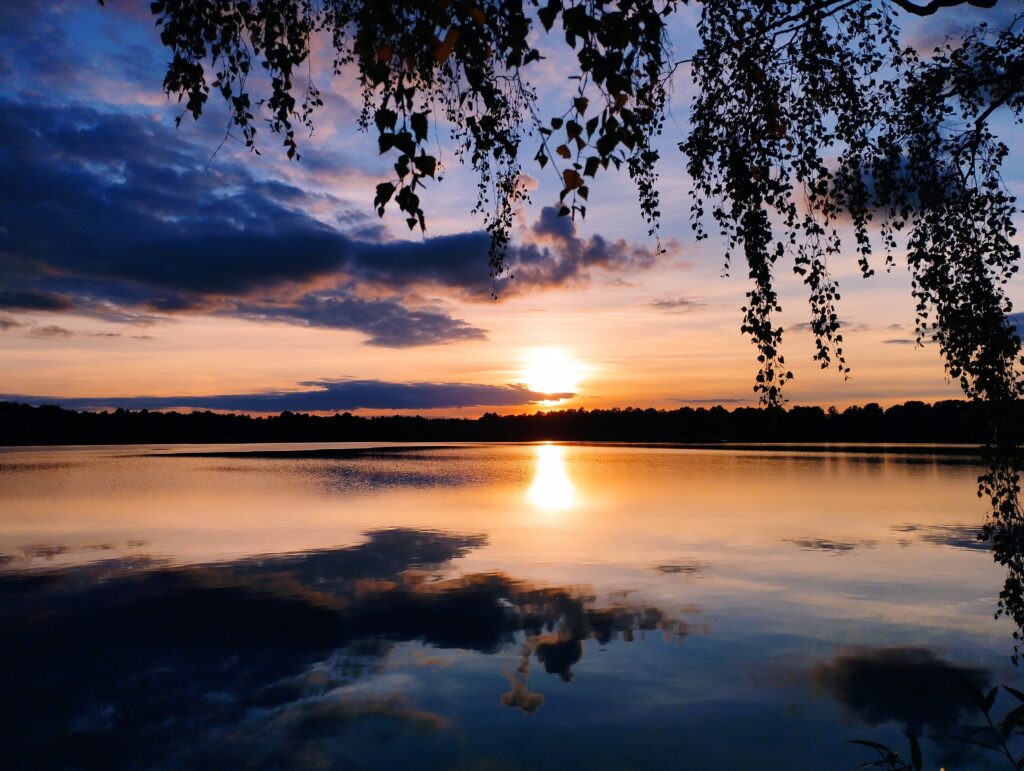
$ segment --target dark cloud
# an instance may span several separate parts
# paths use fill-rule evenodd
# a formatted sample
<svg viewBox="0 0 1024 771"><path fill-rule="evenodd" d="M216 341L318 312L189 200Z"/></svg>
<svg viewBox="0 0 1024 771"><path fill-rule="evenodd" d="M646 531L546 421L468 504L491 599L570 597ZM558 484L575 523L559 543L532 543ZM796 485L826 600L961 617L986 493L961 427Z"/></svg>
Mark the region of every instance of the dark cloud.
<svg viewBox="0 0 1024 771"><path fill-rule="evenodd" d="M40 311L65 311L74 308L74 303L67 297L50 293L29 290L11 291L0 288L0 308L11 310ZM4 243L6 232L0 230L0 244Z"/></svg>
<svg viewBox="0 0 1024 771"><path fill-rule="evenodd" d="M705 570L706 566L700 562L692 561L684 562L660 564L656 566L656 570L661 573L671 575L681 575L690 576L695 575Z"/></svg>
<svg viewBox="0 0 1024 771"><path fill-rule="evenodd" d="M589 281L593 268L612 273L630 274L649 269L655 265L662 256L658 251L645 245L631 244L621 239L610 241L597 233L585 239L581 237L574 221L568 217L558 217L558 207L544 207L521 244L512 247L509 256L509 276L499 282L499 290L503 292L539 287L543 288ZM675 251L678 245L673 241L668 244L667 251Z"/></svg>
<svg viewBox="0 0 1024 771"><path fill-rule="evenodd" d="M58 325L46 325L42 326L34 325L30 327L28 334L33 337L46 338L66 338L75 335L72 331Z"/></svg>
<svg viewBox="0 0 1024 771"><path fill-rule="evenodd" d="M258 179L245 164L217 163L208 169L209 148L164 124L133 114L5 100L0 101L0 128L7 148L0 156L0 253L0 307L13 310L70 311L127 323L151 323L161 315L180 313L222 314L363 332L371 344L395 347L484 339L485 332L437 307L411 301L426 288L439 288L469 299L486 299L496 287L488 271L488 234L473 232L404 241L384 241L378 221L367 214L346 209L342 201L283 182ZM585 282L594 270L631 273L654 266L660 255L648 247L579 234L574 223L549 206L509 251L510 276L497 279L499 294ZM316 219L310 211L335 210L333 223Z"/></svg>
<svg viewBox="0 0 1024 771"><path fill-rule="evenodd" d="M976 708L963 679L979 687L987 687L992 675L986 670L952 664L939 658L929 650L916 648L892 648L887 649L860 650L838 656L831 662L818 666L814 673L814 680L848 710L869 725L879 725L891 720L903 724L911 734L920 735L925 726L942 731L954 726L962 714L968 714Z"/></svg>
<svg viewBox="0 0 1024 771"><path fill-rule="evenodd" d="M650 307L668 312L679 313L684 313L693 311L706 305L707 304L695 298L685 297L679 297L675 298L658 299L649 303Z"/></svg>
<svg viewBox="0 0 1024 771"><path fill-rule="evenodd" d="M873 327L869 324L861 322L850 322L840 319L838 322L841 328L846 331L859 332L863 332L870 331ZM811 322L801 322L785 327L788 331L812 332L813 328Z"/></svg>
<svg viewBox="0 0 1024 771"><path fill-rule="evenodd" d="M916 340L909 338L891 338L883 341L884 344L893 345L916 345Z"/></svg>
<svg viewBox="0 0 1024 771"><path fill-rule="evenodd" d="M0 316L0 331L7 331L11 329L21 328L26 326L27 323L21 322L14 318L9 316Z"/></svg>
<svg viewBox="0 0 1024 771"><path fill-rule="evenodd" d="M332 412L361 409L417 410L485 406L516 406L572 397L571 393L547 394L533 391L521 384L499 385L483 385L460 383L417 382L405 383L374 380L323 380L300 383L309 390L223 395L167 397L81 398L46 397L22 395L0 395L0 399L31 404L54 404L68 408L91 410L108 408L143 409L156 410L182 408L278 413L286 410L308 412Z"/></svg>
<svg viewBox="0 0 1024 771"><path fill-rule="evenodd" d="M73 310L115 321L151 323L154 314L197 312L257 317L365 332L373 344L397 347L484 338L484 332L436 308L411 307L399 294L369 300L354 295L361 262L375 263L378 244L358 242L306 213L317 197L291 185L257 180L243 168L219 167L206 171L201 150L167 128L132 115L104 113L78 107L54 107L4 101L0 106L0 127L9 150L0 156L0 173L6 181L0 192L0 304L2 308L45 311ZM399 273L421 263L413 246L406 262L394 266ZM478 263L480 284L487 283L486 258Z"/></svg>
<svg viewBox="0 0 1024 771"><path fill-rule="evenodd" d="M486 339L486 332L443 312L429 309L409 309L394 299L363 299L331 293L305 295L291 304L275 304L238 303L233 306L234 314L251 319L291 321L317 327L351 329L357 329L367 335L369 344L386 347L401 348L435 343Z"/></svg>
<svg viewBox="0 0 1024 771"><path fill-rule="evenodd" d="M5 332L14 329L24 329L27 337L40 338L61 339L75 337L82 337L111 339L125 337L121 332L80 332L55 324L41 325L31 322L22 322L10 316L0 316L0 332ZM146 335L130 335L131 339L142 340L152 340L154 336Z"/></svg>

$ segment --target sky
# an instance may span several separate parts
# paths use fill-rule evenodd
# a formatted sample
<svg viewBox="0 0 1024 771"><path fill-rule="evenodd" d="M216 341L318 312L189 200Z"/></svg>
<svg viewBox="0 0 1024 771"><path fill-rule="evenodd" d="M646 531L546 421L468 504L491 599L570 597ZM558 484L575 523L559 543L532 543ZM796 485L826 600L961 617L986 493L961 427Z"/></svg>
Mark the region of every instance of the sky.
<svg viewBox="0 0 1024 771"><path fill-rule="evenodd" d="M607 175L593 184L585 221L556 217L557 179L527 165L532 202L518 210L510 255L515 278L491 283L483 222L471 215L477 183L441 143L445 177L426 196L427 232L410 234L398 212L379 218L372 205L375 184L387 178L392 160L378 155L375 137L358 133L359 88L349 73L331 78L323 46L314 51L313 72L324 99L313 136L300 140L301 161L288 161L276 136L260 131L258 157L224 136L226 113L212 100L201 121L173 122L181 109L161 92L166 59L145 1L109 0L105 8L86 2L30 0L0 7L0 398L81 408L209 409L266 412L285 410L471 416L543 409L754 405L755 350L739 329L747 279L742 268L723 278L721 243L695 240L689 226L690 186L676 143L684 137L690 93L681 67L661 145L662 251L648 234L628 179ZM914 346L914 305L905 266L862 280L852 251L830 265L843 293L840 308L850 377L816 366L804 286L785 264L778 271L786 359L797 378L787 387L790 403L824 406L957 398L935 345ZM541 113L556 114L573 89L566 60L555 53L537 66L531 78L541 96ZM930 22L926 35L934 39L973 22L980 11L957 11ZM673 36L680 58L692 44L696 9L688 7L674 23ZM1024 168L1016 157L1007 170L1007 183L1018 195L1024 191ZM1024 296L1019 277L1009 289L1012 299ZM535 140L527 138L523 154L532 158Z"/></svg>

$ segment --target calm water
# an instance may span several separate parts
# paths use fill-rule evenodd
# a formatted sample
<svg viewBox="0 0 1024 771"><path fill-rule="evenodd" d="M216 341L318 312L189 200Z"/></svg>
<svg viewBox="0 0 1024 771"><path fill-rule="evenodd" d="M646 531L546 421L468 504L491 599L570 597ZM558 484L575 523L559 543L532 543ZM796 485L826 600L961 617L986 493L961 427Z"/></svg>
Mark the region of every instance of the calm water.
<svg viewBox="0 0 1024 771"><path fill-rule="evenodd" d="M964 459L927 455L767 452L558 445L387 447L348 445L268 445L213 448L213 457L173 456L211 451L209 446L0 450L0 678L4 763L8 767L593 768L793 769L854 768L872 754L847 742L859 737L906 747L905 729L923 736L927 758L951 768L985 768L988 761L946 738L956 724L975 719L956 686L958 673L981 684L1015 683L1010 625L992 618L1004 574L973 536L985 513L974 492L978 468Z"/></svg>

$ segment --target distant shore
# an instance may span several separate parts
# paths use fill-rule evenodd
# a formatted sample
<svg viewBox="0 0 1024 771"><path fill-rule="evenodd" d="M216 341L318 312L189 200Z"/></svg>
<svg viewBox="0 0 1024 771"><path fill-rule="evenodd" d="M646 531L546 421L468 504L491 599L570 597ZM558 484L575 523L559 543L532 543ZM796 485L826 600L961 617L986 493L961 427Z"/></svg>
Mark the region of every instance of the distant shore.
<svg viewBox="0 0 1024 771"><path fill-rule="evenodd" d="M757 444L724 442L716 443L571 442L563 442L575 446L626 447L633 448L770 453L818 454L827 453L878 455L923 455L976 459L981 449L980 445L966 444L888 444L834 443L830 444L768 443ZM146 453L147 457L262 459L329 459L360 458L478 446L482 444L499 444L495 442L477 443L465 443L363 447L265 449L261 448L234 450L172 450ZM502 444L524 444L507 442Z"/></svg>
<svg viewBox="0 0 1024 771"><path fill-rule="evenodd" d="M322 443L335 442L526 442L547 441L620 443L712 449L824 452L975 454L985 440L988 417L983 404L959 400L928 403L912 401L886 408L871 404L839 410L797 406L786 409L704 407L667 410L648 409L566 410L502 416L490 412L478 418L432 418L405 415L364 417L346 413L324 416L288 412L265 417L207 412L154 412L144 411L82 412L55 407L0 402L0 446L55 445ZM1022 422L1020 404L1013 415L998 416L1000 420Z"/></svg>

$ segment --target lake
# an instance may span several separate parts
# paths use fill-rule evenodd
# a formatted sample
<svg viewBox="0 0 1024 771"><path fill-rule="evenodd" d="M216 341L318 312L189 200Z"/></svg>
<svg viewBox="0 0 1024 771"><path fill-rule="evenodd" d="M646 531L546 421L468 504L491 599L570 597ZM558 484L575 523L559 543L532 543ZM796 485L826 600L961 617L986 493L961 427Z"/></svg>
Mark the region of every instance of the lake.
<svg viewBox="0 0 1024 771"><path fill-rule="evenodd" d="M999 756L977 753L950 736L977 717L958 685L962 676L981 686L1016 683L1010 622L993 616L1005 573L975 536L986 512L976 495L977 460L926 446L910 452L689 449L655 445L292 445L12 448L0 449L0 698L5 766L109 768L525 768L851 769L875 756L849 739L881 741L906 754L905 730L921 736L929 768L998 768Z"/></svg>

